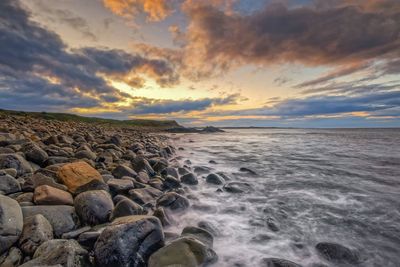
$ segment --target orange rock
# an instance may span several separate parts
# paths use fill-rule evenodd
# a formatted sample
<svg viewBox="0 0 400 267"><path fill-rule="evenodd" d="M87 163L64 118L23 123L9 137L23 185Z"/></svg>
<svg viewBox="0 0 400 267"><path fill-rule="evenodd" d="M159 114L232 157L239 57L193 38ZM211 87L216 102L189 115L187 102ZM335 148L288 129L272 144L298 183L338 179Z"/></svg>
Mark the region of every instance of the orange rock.
<svg viewBox="0 0 400 267"><path fill-rule="evenodd" d="M57 174L59 178L68 188L69 192L74 192L79 187L93 180L98 180L103 181L101 174L87 163L83 161L69 163L64 165L59 169Z"/></svg>
<svg viewBox="0 0 400 267"><path fill-rule="evenodd" d="M72 195L68 192L59 189L46 185L43 185L36 187L34 192L33 199L34 203L40 205L73 205L73 200Z"/></svg>

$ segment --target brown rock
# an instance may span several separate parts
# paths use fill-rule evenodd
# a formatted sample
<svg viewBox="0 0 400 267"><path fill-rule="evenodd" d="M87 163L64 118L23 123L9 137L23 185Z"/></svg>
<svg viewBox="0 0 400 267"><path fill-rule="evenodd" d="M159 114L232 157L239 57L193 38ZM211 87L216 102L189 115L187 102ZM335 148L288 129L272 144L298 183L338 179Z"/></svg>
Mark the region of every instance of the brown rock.
<svg viewBox="0 0 400 267"><path fill-rule="evenodd" d="M59 178L68 188L70 192L74 192L77 188L83 185L88 183L93 180L98 180L103 181L101 174L87 163L82 161L78 161L80 162L75 162L66 164L61 167L57 173Z"/></svg>
<svg viewBox="0 0 400 267"><path fill-rule="evenodd" d="M43 186L36 187L34 193L33 199L35 203L35 204L42 205L73 205L73 199L70 193L47 185L41 185Z"/></svg>

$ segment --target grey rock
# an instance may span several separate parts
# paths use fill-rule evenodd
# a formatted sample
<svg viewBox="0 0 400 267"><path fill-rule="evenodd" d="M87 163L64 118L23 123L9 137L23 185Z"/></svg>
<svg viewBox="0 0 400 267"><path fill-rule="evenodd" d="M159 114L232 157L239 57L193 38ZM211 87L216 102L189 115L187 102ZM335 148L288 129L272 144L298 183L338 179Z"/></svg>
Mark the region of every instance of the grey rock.
<svg viewBox="0 0 400 267"><path fill-rule="evenodd" d="M32 143L28 143L30 144L26 144L23 148L23 151L25 154L26 159L30 161L39 165L39 166L43 166L44 163L48 158L49 157L47 153L41 148L36 144Z"/></svg>
<svg viewBox="0 0 400 267"><path fill-rule="evenodd" d="M329 261L335 263L341 263L356 264L360 262L360 258L358 253L342 245L335 243L325 242L321 242L316 245L316 249L320 256Z"/></svg>
<svg viewBox="0 0 400 267"><path fill-rule="evenodd" d="M174 221L167 211L162 208L163 207L159 207L153 212L153 216L157 217L160 221L164 227L172 225L174 222Z"/></svg>
<svg viewBox="0 0 400 267"><path fill-rule="evenodd" d="M181 176L181 182L185 184L192 185L196 185L198 184L198 180L195 174L191 173L188 173Z"/></svg>
<svg viewBox="0 0 400 267"><path fill-rule="evenodd" d="M2 173L0 173L0 192L2 192L5 194L9 194L21 191L21 187L17 180L13 177L7 174L2 175Z"/></svg>
<svg viewBox="0 0 400 267"><path fill-rule="evenodd" d="M109 188L112 195L115 195L119 193L127 193L129 190L134 188L134 186L133 181L129 180L121 179L111 179L107 181L107 184Z"/></svg>
<svg viewBox="0 0 400 267"><path fill-rule="evenodd" d="M117 178L120 179L124 176L135 177L137 176L137 174L134 170L127 166L123 165L119 165L112 171L112 175Z"/></svg>
<svg viewBox="0 0 400 267"><path fill-rule="evenodd" d="M25 158L18 154L0 154L0 169L2 169L13 168L17 170L17 174L18 176L22 175L26 173L32 173L33 171L31 165L27 162Z"/></svg>
<svg viewBox="0 0 400 267"><path fill-rule="evenodd" d="M0 258L0 266L3 267L16 267L20 265L22 261L23 257L22 253L18 248L14 247L12 247L9 251L7 255L5 257L4 261L2 262Z"/></svg>
<svg viewBox="0 0 400 267"><path fill-rule="evenodd" d="M84 192L98 190L109 191L109 187L105 182L95 179L94 179L89 182L81 186L80 186L75 190L74 195L79 195L79 194Z"/></svg>
<svg viewBox="0 0 400 267"><path fill-rule="evenodd" d="M148 183L150 179L148 174L147 173L147 172L140 171L139 173L138 171L138 176L134 179L137 179L135 180L141 183L147 184Z"/></svg>
<svg viewBox="0 0 400 267"><path fill-rule="evenodd" d="M261 266L264 267L302 267L302 266L291 261L283 259L275 258L266 258L261 261Z"/></svg>
<svg viewBox="0 0 400 267"><path fill-rule="evenodd" d="M6 196L0 195L0 255L6 251L17 241L19 237L22 232L23 224L23 218L22 214L21 209L17 201Z"/></svg>
<svg viewBox="0 0 400 267"><path fill-rule="evenodd" d="M114 207L113 202L109 193L103 190L95 190L91 191L87 191L79 194L74 200L74 205L76 212L81 219L83 223L91 225L101 224L107 222L112 211Z"/></svg>
<svg viewBox="0 0 400 267"><path fill-rule="evenodd" d="M133 167L136 172L144 171L150 175L150 176L154 176L155 175L155 171L146 159L142 157L136 157L132 162Z"/></svg>
<svg viewBox="0 0 400 267"><path fill-rule="evenodd" d="M156 217L139 215L135 215L118 218L110 225L106 227L104 231L100 235L95 244L94 250L96 265L100 267L110 267L114 266L127 267L134 267L145 266L150 255L159 249L164 245L164 236L160 222Z"/></svg>
<svg viewBox="0 0 400 267"><path fill-rule="evenodd" d="M86 150L82 150L75 153L75 158L82 159L84 159L95 160L97 156L96 153L95 153L91 151Z"/></svg>
<svg viewBox="0 0 400 267"><path fill-rule="evenodd" d="M161 173L162 176L165 177L172 176L178 179L179 177L179 175L177 169L170 167L166 167L168 168L163 169Z"/></svg>
<svg viewBox="0 0 400 267"><path fill-rule="evenodd" d="M146 188L134 189L130 190L128 195L130 199L142 205L144 204L151 203L155 203L155 199L162 195L164 193L163 192L157 189L150 187L144 187Z"/></svg>
<svg viewBox="0 0 400 267"><path fill-rule="evenodd" d="M189 200L185 197L174 192L168 192L161 196L157 201L157 207L161 207L168 208L174 211L182 211L187 209L190 205Z"/></svg>
<svg viewBox="0 0 400 267"><path fill-rule="evenodd" d="M204 229L198 227L188 226L182 230L181 236L190 237L192 237L200 241L204 244L211 248L213 247L213 237L211 233Z"/></svg>
<svg viewBox="0 0 400 267"><path fill-rule="evenodd" d="M19 246L25 254L32 255L36 251L37 247L46 241L53 239L53 229L51 225L47 219L43 215L39 214L33 216L25 218L24 223L23 230L21 236L19 240Z"/></svg>
<svg viewBox="0 0 400 267"><path fill-rule="evenodd" d="M144 211L142 207L138 204L128 198L124 198L119 201L116 205L112 213L111 218L114 219L120 217L132 215L140 215L144 214Z"/></svg>
<svg viewBox="0 0 400 267"><path fill-rule="evenodd" d="M252 188L250 184L243 182L230 182L226 184L225 184L223 188L226 191L232 193L246 193L252 191Z"/></svg>
<svg viewBox="0 0 400 267"><path fill-rule="evenodd" d="M181 183L180 183L179 179L172 176L168 175L165 179L163 183L165 189L174 189L179 188L181 187Z"/></svg>
<svg viewBox="0 0 400 267"><path fill-rule="evenodd" d="M83 227L82 227L73 231L66 233L65 233L60 237L63 239L76 239L79 235L83 233L91 230L91 227L89 226L85 226Z"/></svg>
<svg viewBox="0 0 400 267"><path fill-rule="evenodd" d="M216 174L213 173L209 174L206 178L206 182L211 184L220 185L224 184L225 180L224 182L224 179L220 176Z"/></svg>

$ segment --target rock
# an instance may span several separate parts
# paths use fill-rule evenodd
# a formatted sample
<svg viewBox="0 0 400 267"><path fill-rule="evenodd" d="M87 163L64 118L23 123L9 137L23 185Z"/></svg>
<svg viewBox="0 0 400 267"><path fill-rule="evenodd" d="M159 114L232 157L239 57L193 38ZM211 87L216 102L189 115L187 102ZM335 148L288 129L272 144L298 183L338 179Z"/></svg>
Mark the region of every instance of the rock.
<svg viewBox="0 0 400 267"><path fill-rule="evenodd" d="M155 203L156 201L157 200L154 200L163 194L163 192L157 189L150 187L144 187L146 188L134 189L130 190L129 193L129 198L137 203L141 204L142 205L149 203Z"/></svg>
<svg viewBox="0 0 400 267"><path fill-rule="evenodd" d="M190 237L184 237L175 240L170 243L153 254L149 257L148 267L158 267L175 266L194 267L203 266L214 262L218 259L214 251L206 246L206 245L195 239Z"/></svg>
<svg viewBox="0 0 400 267"><path fill-rule="evenodd" d="M6 196L0 195L0 255L9 249L18 239L22 231L23 225L23 218L22 214L21 209L17 201Z"/></svg>
<svg viewBox="0 0 400 267"><path fill-rule="evenodd" d="M75 190L74 195L77 195L83 192L97 190L103 190L108 192L109 191L109 187L105 182L98 180L94 179L96 180L92 180L86 184L80 186Z"/></svg>
<svg viewBox="0 0 400 267"><path fill-rule="evenodd" d="M257 175L257 173L253 170L249 168L245 167L241 167L239 170L239 171L244 172L246 172L253 175Z"/></svg>
<svg viewBox="0 0 400 267"><path fill-rule="evenodd" d="M18 203L27 202L33 202L33 193L31 192L26 192L28 193L23 193L17 196L17 197L14 199L18 201Z"/></svg>
<svg viewBox="0 0 400 267"><path fill-rule="evenodd" d="M162 207L158 207L153 213L153 216L157 217L160 221L164 227L167 226L171 225L175 222L174 221L169 215Z"/></svg>
<svg viewBox="0 0 400 267"><path fill-rule="evenodd" d="M75 158L80 159L84 159L95 160L97 156L96 153L95 153L91 151L86 150L82 150L75 153Z"/></svg>
<svg viewBox="0 0 400 267"><path fill-rule="evenodd" d="M26 179L25 178L25 183L23 185L23 189L25 190L29 190L29 191L33 190L37 187L42 185L46 185L65 191L69 189L64 185L59 183L58 183L52 178L45 175L41 173L35 173L35 174Z"/></svg>
<svg viewBox="0 0 400 267"><path fill-rule="evenodd" d="M132 163L134 170L139 173L141 171L145 171L148 175L153 176L155 175L155 171L154 170L146 159L142 157L138 157L134 159Z"/></svg>
<svg viewBox="0 0 400 267"><path fill-rule="evenodd" d="M85 226L80 228L67 233L62 234L61 238L64 239L76 239L79 235L83 233L91 230L91 227L89 226Z"/></svg>
<svg viewBox="0 0 400 267"><path fill-rule="evenodd" d="M34 163L40 165L38 166L43 166L45 162L48 158L49 157L46 151L45 151L36 144L32 143L29 143L23 147L23 151L25 154L26 159Z"/></svg>
<svg viewBox="0 0 400 267"><path fill-rule="evenodd" d="M134 185L132 181L131 180L119 179L111 179L107 181L107 184L109 188L112 195L115 195L119 193L127 193L129 190L134 188Z"/></svg>
<svg viewBox="0 0 400 267"><path fill-rule="evenodd" d="M149 185L159 190L163 190L164 189L164 185L162 180L157 178L155 179L151 179L153 180L149 181Z"/></svg>
<svg viewBox="0 0 400 267"><path fill-rule="evenodd" d="M185 184L192 185L196 185L198 184L198 180L196 176L192 173L186 173L188 174L184 174L181 178L181 182Z"/></svg>
<svg viewBox="0 0 400 267"><path fill-rule="evenodd" d="M187 168L182 167L178 167L178 171L179 175L184 175L189 173L189 170L185 169Z"/></svg>
<svg viewBox="0 0 400 267"><path fill-rule="evenodd" d="M17 174L18 176L22 175L26 173L32 173L33 171L31 166L23 157L18 154L0 154L0 169L2 169L13 168L17 170Z"/></svg>
<svg viewBox="0 0 400 267"><path fill-rule="evenodd" d="M226 184L225 184L223 188L226 191L232 193L244 193L252 191L252 188L250 184L243 182L230 182Z"/></svg>
<svg viewBox="0 0 400 267"><path fill-rule="evenodd" d="M165 168L168 166L168 161L166 159L162 158L157 158L159 159L156 159L154 164L153 165L152 164L154 171L159 173L160 172Z"/></svg>
<svg viewBox="0 0 400 267"><path fill-rule="evenodd" d="M81 234L79 236L77 240L82 246L91 250L93 250L94 245L101 233L104 229L100 229L102 230L90 231L88 231Z"/></svg>
<svg viewBox="0 0 400 267"><path fill-rule="evenodd" d="M335 243L323 242L316 244L316 249L320 256L329 261L335 263L341 263L356 264L360 262L360 259L358 253L342 245Z"/></svg>
<svg viewBox="0 0 400 267"><path fill-rule="evenodd" d="M41 205L43 206L26 206L22 207L22 212L25 218L39 214L43 215L50 223L53 227L54 235L59 238L63 233L69 232L76 229L78 219L75 211L74 207L63 205L57 205L47 206Z"/></svg>
<svg viewBox="0 0 400 267"><path fill-rule="evenodd" d="M6 168L8 169L3 169L0 171L4 172L4 173L9 175L15 178L16 176L17 178L17 174L18 174L16 169L12 168Z"/></svg>
<svg viewBox="0 0 400 267"><path fill-rule="evenodd" d="M170 167L166 167L168 168L163 169L161 173L162 176L164 177L173 176L173 177L178 179L179 177L178 171L174 168Z"/></svg>
<svg viewBox="0 0 400 267"><path fill-rule="evenodd" d="M22 234L19 240L19 246L25 254L32 255L36 251L37 247L46 241L53 239L53 229L51 225L47 219L41 214L38 214L33 216L25 218L23 228Z"/></svg>
<svg viewBox="0 0 400 267"><path fill-rule="evenodd" d="M70 163L64 165L59 169L57 174L60 180L67 186L69 191L73 193L79 187L88 183L93 180L98 180L103 182L101 174L87 163L83 161L78 162Z"/></svg>
<svg viewBox="0 0 400 267"><path fill-rule="evenodd" d="M55 265L59 264L66 267L87 267L91 266L89 259L89 255L87 251L81 247L77 241L73 240L56 239L54 240L50 240L45 242L39 246L34 254L33 258L29 261L20 266L23 267L31 267L44 266Z"/></svg>
<svg viewBox="0 0 400 267"><path fill-rule="evenodd" d="M192 237L200 241L204 244L211 248L212 248L213 244L213 237L211 233L204 229L198 227L188 226L182 230L181 236L190 237Z"/></svg>
<svg viewBox="0 0 400 267"><path fill-rule="evenodd" d="M0 266L3 267L16 267L20 265L22 261L23 257L22 253L18 248L14 247L12 247L9 251L5 258L3 262L2 262L0 258Z"/></svg>
<svg viewBox="0 0 400 267"><path fill-rule="evenodd" d="M112 213L111 218L114 219L118 217L120 217L132 215L140 215L144 214L144 211L142 207L138 204L131 200L127 198L124 198L117 203Z"/></svg>
<svg viewBox="0 0 400 267"><path fill-rule="evenodd" d="M138 182L146 184L149 183L150 177L149 179L149 175L145 172L141 171L139 173L138 171L138 176L135 178Z"/></svg>
<svg viewBox="0 0 400 267"><path fill-rule="evenodd" d="M116 178L120 179L124 176L135 177L137 176L137 174L134 170L127 166L123 165L119 165L112 171L112 175Z"/></svg>
<svg viewBox="0 0 400 267"><path fill-rule="evenodd" d="M279 226L277 222L276 222L274 218L268 217L270 218L267 218L266 222L269 229L275 232L278 232L279 230Z"/></svg>
<svg viewBox="0 0 400 267"><path fill-rule="evenodd" d="M35 188L33 199L34 203L38 205L73 205L73 199L71 194L65 191L46 185L42 185L40 186Z"/></svg>
<svg viewBox="0 0 400 267"><path fill-rule="evenodd" d="M0 195L1 193L1 192L5 194L9 194L21 191L21 187L17 180L13 177L0 171Z"/></svg>
<svg viewBox="0 0 400 267"><path fill-rule="evenodd" d="M163 183L165 189L174 189L182 187L180 181L176 178L172 176L168 175L165 179Z"/></svg>
<svg viewBox="0 0 400 267"><path fill-rule="evenodd" d="M206 221L201 221L197 224L200 228L204 229L210 233L214 236L218 236L221 235L221 231L215 226L211 223Z"/></svg>
<svg viewBox="0 0 400 267"><path fill-rule="evenodd" d="M68 163L73 161L73 160L67 157L61 156L49 156L49 158L44 162L44 166L49 166L59 164L63 164Z"/></svg>
<svg viewBox="0 0 400 267"><path fill-rule="evenodd" d="M97 240L95 246L94 251L96 266L103 267L110 267L114 266L125 267L134 267L145 266L150 255L152 254L164 245L164 236L160 221L154 216L134 215L118 218L113 221L111 225L106 227Z"/></svg>
<svg viewBox="0 0 400 267"><path fill-rule="evenodd" d="M121 146L122 145L122 141L120 136L119 135L115 135L113 136L112 136L108 142L117 146Z"/></svg>
<svg viewBox="0 0 400 267"><path fill-rule="evenodd" d="M213 173L209 174L206 178L206 182L211 184L220 185L224 184L224 182L225 182L223 178L216 174Z"/></svg>
<svg viewBox="0 0 400 267"><path fill-rule="evenodd" d="M174 211L182 211L186 209L190 206L189 200L185 197L174 192L168 192L161 196L157 201L157 206L168 208Z"/></svg>
<svg viewBox="0 0 400 267"><path fill-rule="evenodd" d="M286 259L272 258L264 258L261 262L261 266L264 267L302 267L302 266L291 261L285 260Z"/></svg>
<svg viewBox="0 0 400 267"><path fill-rule="evenodd" d="M107 222L112 211L114 207L114 205L109 193L103 190L94 190L81 193L76 197L74 201L74 205L76 212L81 219L83 223L91 225L95 225Z"/></svg>
<svg viewBox="0 0 400 267"><path fill-rule="evenodd" d="M209 173L211 169L207 167L203 166L195 166L194 169L193 169L196 174L205 174Z"/></svg>

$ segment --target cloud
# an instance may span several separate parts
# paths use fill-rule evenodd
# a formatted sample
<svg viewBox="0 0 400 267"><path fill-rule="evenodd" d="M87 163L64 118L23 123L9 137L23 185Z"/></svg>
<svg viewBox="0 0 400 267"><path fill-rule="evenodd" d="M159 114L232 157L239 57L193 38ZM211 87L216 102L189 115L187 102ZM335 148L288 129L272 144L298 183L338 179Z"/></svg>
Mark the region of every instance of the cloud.
<svg viewBox="0 0 400 267"><path fill-rule="evenodd" d="M69 49L63 42L58 35L42 27L28 18L30 14L19 5L19 1L1 0L0 6L0 96L4 97L1 104L6 104L4 98L9 100L8 107L12 109L11 102L18 108L25 102L31 109L35 105L42 108L59 106L61 108L97 106L118 102L131 97L109 85L104 76L110 76L125 80L132 76L137 77L148 76L152 78L162 86L177 83L180 78L171 64L167 60L147 58L141 55L128 53L122 50L113 50L105 48L93 48ZM32 99L31 103L23 100Z"/></svg>

